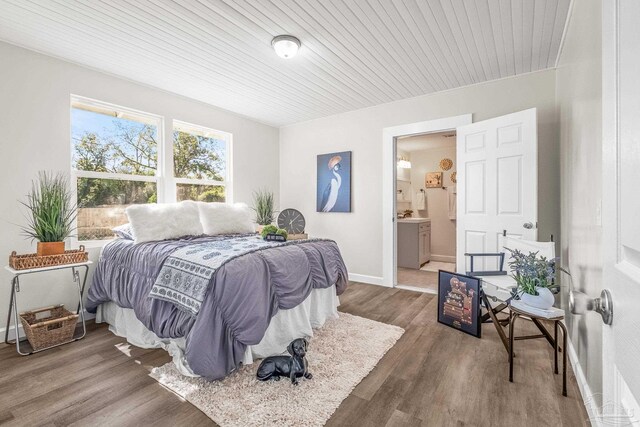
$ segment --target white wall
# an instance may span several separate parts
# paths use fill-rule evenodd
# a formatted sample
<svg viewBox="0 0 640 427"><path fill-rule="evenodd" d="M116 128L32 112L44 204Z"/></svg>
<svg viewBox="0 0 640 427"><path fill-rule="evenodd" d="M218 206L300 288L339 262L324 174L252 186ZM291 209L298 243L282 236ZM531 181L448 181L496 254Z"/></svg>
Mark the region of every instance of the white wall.
<svg viewBox="0 0 640 427"><path fill-rule="evenodd" d="M371 276L374 282L382 277L382 128L469 113L477 121L534 107L538 109L539 164L539 236L559 235L559 159L555 94L555 70L547 70L395 102L287 126L280 129L280 149L281 157L280 194L281 206L298 208L307 218L307 231L313 235L335 239L339 245L350 273ZM315 213L316 169L316 155L345 150L352 150L352 213Z"/></svg>
<svg viewBox="0 0 640 427"><path fill-rule="evenodd" d="M250 202L253 189L262 186L272 189L278 198L279 178L278 129L274 128L217 108L160 90L141 85L0 42L0 178L0 255L7 257L13 249L20 253L34 252L35 244L22 238L17 224L24 224L24 217L18 203L28 191L32 180L39 170L70 171L70 95L75 94L165 116L165 126L171 126L171 120L175 119L233 133L233 160L234 200ZM26 302L19 308L26 309L62 302L74 308L73 288L60 285L60 273L46 278L25 278L19 298ZM6 319L9 294L9 275L2 269L0 280L3 285L0 289L0 319ZM92 249L91 258L96 261L99 249Z"/></svg>
<svg viewBox="0 0 640 427"><path fill-rule="evenodd" d="M431 219L431 252L432 260L437 261L455 262L456 252L456 221L449 219L449 213L448 190L440 188L424 188L425 173L441 171L439 164L441 159L446 158L453 160L454 164L450 170L443 172L443 187L449 187L453 185L450 176L452 172L456 171L456 155L455 138L451 138L449 147L433 148L411 152L412 166L411 170L412 196L414 203L414 216L427 217ZM428 202L426 211L419 211L415 207L416 192L423 188Z"/></svg>
<svg viewBox="0 0 640 427"><path fill-rule="evenodd" d="M599 296L602 285L602 227L600 215L603 188L602 175L602 105L601 0L573 2L573 8L557 72L557 97L560 125L562 192L562 224L561 259L562 265L569 268L573 276L573 284L575 288L594 297ZM572 343L577 352L580 364L594 397L598 400L602 387L602 322L598 315L573 316L568 312L567 323ZM569 287L568 280L563 280L562 294L565 308Z"/></svg>

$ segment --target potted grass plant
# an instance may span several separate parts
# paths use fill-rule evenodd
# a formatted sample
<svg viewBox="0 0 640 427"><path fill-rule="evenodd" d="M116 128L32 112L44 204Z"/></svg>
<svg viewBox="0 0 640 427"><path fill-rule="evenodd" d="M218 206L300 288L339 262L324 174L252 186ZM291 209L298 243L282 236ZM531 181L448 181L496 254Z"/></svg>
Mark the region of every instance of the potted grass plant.
<svg viewBox="0 0 640 427"><path fill-rule="evenodd" d="M539 256L537 251L526 254L518 250L513 250L505 248L511 252L511 258L509 262L513 277L517 284L517 294L524 303L533 307L547 310L553 306L555 299L551 289L556 288L555 282L556 268L556 259L548 259L543 256Z"/></svg>
<svg viewBox="0 0 640 427"><path fill-rule="evenodd" d="M22 227L24 234L33 240L37 240L37 256L57 255L65 252L65 245L64 240L71 235L74 229L73 225L77 212L77 207L73 202L68 180L63 173L40 172L37 179L32 182L32 187L25 202L21 202L27 209L27 225Z"/></svg>
<svg viewBox="0 0 640 427"><path fill-rule="evenodd" d="M274 197L273 192L263 189L253 192L253 200L254 198L253 209L256 214L256 222L258 225L258 232L261 233L264 226L272 224L275 218L274 201Z"/></svg>

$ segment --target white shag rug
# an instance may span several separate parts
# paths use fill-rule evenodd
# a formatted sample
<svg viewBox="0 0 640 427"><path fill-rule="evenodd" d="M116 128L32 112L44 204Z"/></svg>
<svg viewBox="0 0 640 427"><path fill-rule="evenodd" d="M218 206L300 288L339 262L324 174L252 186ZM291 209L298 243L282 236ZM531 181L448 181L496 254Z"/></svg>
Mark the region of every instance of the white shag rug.
<svg viewBox="0 0 640 427"><path fill-rule="evenodd" d="M313 375L311 381L301 378L299 386L294 386L285 377L278 381L259 382L254 375L260 363L242 367L221 381L209 382L200 378L183 377L170 362L153 370L151 376L163 385L196 406L220 426L322 426L357 385L376 365L383 356L405 332L400 328L341 312L339 318L327 321L323 328L315 330L306 356L309 364L309 370Z"/></svg>

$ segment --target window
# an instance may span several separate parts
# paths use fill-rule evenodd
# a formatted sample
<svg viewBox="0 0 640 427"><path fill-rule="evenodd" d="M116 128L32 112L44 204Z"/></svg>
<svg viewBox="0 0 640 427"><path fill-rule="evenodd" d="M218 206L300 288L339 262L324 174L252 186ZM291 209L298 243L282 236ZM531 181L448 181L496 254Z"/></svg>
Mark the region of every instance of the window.
<svg viewBox="0 0 640 427"><path fill-rule="evenodd" d="M187 200L193 200L209 202L224 202L226 198L226 187L228 183L228 158L230 138L230 134L189 124L183 122L173 121L173 162L176 187L176 197L178 201Z"/></svg>
<svg viewBox="0 0 640 427"><path fill-rule="evenodd" d="M131 204L178 201L182 200L225 201L229 199L230 134L180 122L174 122L173 138L167 142L163 136L164 122L163 117L74 96L71 103L71 144L72 174L76 183L78 211L77 222L78 241L104 240L113 238L112 228L127 222L125 208ZM163 153L173 152L173 167L166 162Z"/></svg>

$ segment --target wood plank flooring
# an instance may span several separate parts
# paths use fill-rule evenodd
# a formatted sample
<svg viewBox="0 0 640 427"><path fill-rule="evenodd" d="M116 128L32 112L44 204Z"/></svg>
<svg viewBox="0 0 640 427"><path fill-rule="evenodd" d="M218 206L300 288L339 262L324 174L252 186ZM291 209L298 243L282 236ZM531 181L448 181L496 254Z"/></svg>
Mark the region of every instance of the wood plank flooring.
<svg viewBox="0 0 640 427"><path fill-rule="evenodd" d="M425 289L432 293L437 293L438 285L438 273L436 272L427 271L398 267L397 272L397 283L400 285L410 286Z"/></svg>
<svg viewBox="0 0 640 427"><path fill-rule="evenodd" d="M482 340L458 332L436 322L436 300L434 295L353 283L341 298L341 311L400 326L406 329L405 334L342 404L328 422L329 426L535 426L543 425L566 426L588 425L587 417L573 373L570 369L567 398L561 396L561 376L553 374L552 349L542 340L516 342L515 383L509 383L507 355L492 325L484 325ZM160 385L147 375L150 370L169 361L168 355L163 350L144 350L129 345L122 339L111 334L104 325L92 325L86 338L78 342L26 357L17 356L13 347L0 345L0 425L96 426L109 425L207 426L215 424L197 409ZM519 334L525 333L529 322L520 322Z"/></svg>

